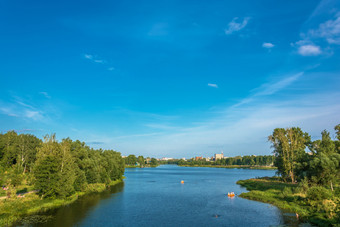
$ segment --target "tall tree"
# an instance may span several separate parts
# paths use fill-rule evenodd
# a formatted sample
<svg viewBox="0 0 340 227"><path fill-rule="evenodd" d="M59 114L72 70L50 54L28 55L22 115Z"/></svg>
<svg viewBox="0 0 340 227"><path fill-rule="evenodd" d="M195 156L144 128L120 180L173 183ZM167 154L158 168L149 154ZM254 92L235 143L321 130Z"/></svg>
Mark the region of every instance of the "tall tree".
<svg viewBox="0 0 340 227"><path fill-rule="evenodd" d="M45 136L45 140L41 147L38 150L38 157L36 166L34 171L34 175L36 179L36 183L35 184L36 188L41 190L41 194L46 197L54 197L52 196L63 197L70 195L74 190L73 186L75 179L75 167L73 158L70 152L70 142L67 140L62 141L62 143L58 143L55 138L54 134L50 136ZM44 190L45 185L44 181L48 182L51 186ZM55 187L56 184L59 187Z"/></svg>
<svg viewBox="0 0 340 227"><path fill-rule="evenodd" d="M139 163L141 167L145 165L145 161L143 156L138 156L137 161Z"/></svg>
<svg viewBox="0 0 340 227"><path fill-rule="evenodd" d="M290 178L291 182L295 183L296 179L296 174L299 170L299 166L301 161L307 156L305 151L306 145L310 143L310 136L306 133L304 133L301 129L297 127L298 128L292 127L294 128L288 128L286 129L282 128L278 128L274 129L273 134L268 137L268 141L272 142L272 146L274 149L273 153L276 157L275 165L278 167L278 171L284 179L286 178Z"/></svg>

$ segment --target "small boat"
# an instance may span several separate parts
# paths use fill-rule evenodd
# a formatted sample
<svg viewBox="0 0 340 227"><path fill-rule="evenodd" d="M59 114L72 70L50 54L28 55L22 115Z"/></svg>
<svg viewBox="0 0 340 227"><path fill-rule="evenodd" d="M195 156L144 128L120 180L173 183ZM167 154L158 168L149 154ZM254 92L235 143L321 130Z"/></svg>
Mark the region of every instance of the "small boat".
<svg viewBox="0 0 340 227"><path fill-rule="evenodd" d="M235 196L234 192L228 192L228 197L234 197Z"/></svg>

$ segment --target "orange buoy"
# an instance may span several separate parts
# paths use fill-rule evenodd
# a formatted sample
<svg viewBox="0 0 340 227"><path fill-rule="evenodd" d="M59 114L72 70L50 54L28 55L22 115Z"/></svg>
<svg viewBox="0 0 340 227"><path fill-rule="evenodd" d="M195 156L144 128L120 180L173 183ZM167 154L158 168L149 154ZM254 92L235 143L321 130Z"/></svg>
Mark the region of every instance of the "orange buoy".
<svg viewBox="0 0 340 227"><path fill-rule="evenodd" d="M181 184L184 184L184 180L183 181L182 179Z"/></svg>

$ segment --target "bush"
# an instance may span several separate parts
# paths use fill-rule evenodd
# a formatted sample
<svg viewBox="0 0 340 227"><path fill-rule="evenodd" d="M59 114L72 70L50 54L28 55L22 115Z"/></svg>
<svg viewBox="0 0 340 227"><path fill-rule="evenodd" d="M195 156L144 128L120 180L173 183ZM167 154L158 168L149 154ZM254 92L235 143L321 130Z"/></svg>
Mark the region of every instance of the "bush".
<svg viewBox="0 0 340 227"><path fill-rule="evenodd" d="M307 196L306 198L310 201L321 201L325 199L329 199L333 196L332 195L331 191L321 186L316 186L309 188L307 191Z"/></svg>
<svg viewBox="0 0 340 227"><path fill-rule="evenodd" d="M292 189L289 187L284 187L283 191L282 189L282 194L284 198L286 198L292 196Z"/></svg>

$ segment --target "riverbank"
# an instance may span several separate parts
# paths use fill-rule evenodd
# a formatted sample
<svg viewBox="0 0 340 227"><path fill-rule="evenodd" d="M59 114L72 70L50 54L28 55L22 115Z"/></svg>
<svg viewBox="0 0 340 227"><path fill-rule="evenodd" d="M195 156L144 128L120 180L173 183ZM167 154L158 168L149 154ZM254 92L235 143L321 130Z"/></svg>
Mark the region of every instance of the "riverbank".
<svg viewBox="0 0 340 227"><path fill-rule="evenodd" d="M263 177L265 178L241 180L236 183L246 188L250 192L239 194L240 197L272 204L280 208L297 214L298 219L304 222L309 222L315 225L322 226L335 226L339 221L339 204L340 200L336 193L322 187L308 187L308 185L300 185L282 182L277 178Z"/></svg>
<svg viewBox="0 0 340 227"><path fill-rule="evenodd" d="M137 166L133 165L135 166L125 165L125 168L154 168L160 165L151 165L141 166L143 167L139 166Z"/></svg>
<svg viewBox="0 0 340 227"><path fill-rule="evenodd" d="M109 187L111 187L123 181L123 179L113 181L108 185L100 183L92 184L88 184L86 190L82 192L78 192L64 199L42 199L35 193L29 193L22 197L15 196L11 198L4 199L0 201L0 226L10 226L14 224L12 223L18 222L23 218L28 216L47 211L53 209L68 205L74 202L79 198L85 195L93 193L99 193L105 191Z"/></svg>
<svg viewBox="0 0 340 227"><path fill-rule="evenodd" d="M258 166L240 165L180 165L178 166L185 167L202 167L219 168L230 168L247 169L252 169L269 170L275 170L278 168L271 166Z"/></svg>

